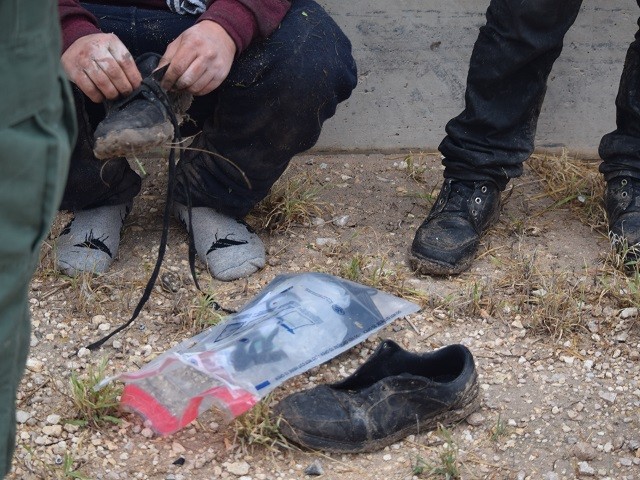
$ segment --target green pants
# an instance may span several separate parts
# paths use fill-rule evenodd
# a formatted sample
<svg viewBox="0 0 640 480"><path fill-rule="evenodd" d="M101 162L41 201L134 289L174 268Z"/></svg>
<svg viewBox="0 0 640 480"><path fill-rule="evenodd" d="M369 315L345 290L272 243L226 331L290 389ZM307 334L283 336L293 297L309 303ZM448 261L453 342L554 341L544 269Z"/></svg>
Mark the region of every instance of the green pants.
<svg viewBox="0 0 640 480"><path fill-rule="evenodd" d="M71 146L75 139L76 129L69 87L60 68L60 35L56 3L50 1L32 2L21 0L0 0L0 480L9 471L15 442L15 396L24 369L30 341L30 328L28 302L29 283L37 263L41 242L47 233L58 206L65 183Z"/></svg>

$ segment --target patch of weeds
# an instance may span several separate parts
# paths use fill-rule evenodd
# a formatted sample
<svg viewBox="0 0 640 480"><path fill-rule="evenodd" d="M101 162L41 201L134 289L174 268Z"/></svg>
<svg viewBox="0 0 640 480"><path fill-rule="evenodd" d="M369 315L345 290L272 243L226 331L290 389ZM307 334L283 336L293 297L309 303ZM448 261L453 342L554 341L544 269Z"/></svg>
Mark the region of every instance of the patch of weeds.
<svg viewBox="0 0 640 480"><path fill-rule="evenodd" d="M424 162L424 153L420 153L416 155L411 152L404 158L404 162L406 165L406 170L409 177L413 180L419 183L425 183L426 179L425 174L427 170L427 166Z"/></svg>
<svg viewBox="0 0 640 480"><path fill-rule="evenodd" d="M432 463L419 456L417 458L413 468L413 474L417 476L424 476L427 478L431 478L447 480L461 479L460 464L458 457L459 450L457 445L453 438L451 431L440 425L437 431L437 435L444 441L439 450L437 458L437 462Z"/></svg>
<svg viewBox="0 0 640 480"><path fill-rule="evenodd" d="M188 316L190 324L194 330L199 331L205 328L218 324L227 314L215 308L217 303L213 294L206 292L197 292L196 296L193 300L191 305L188 310Z"/></svg>
<svg viewBox="0 0 640 480"><path fill-rule="evenodd" d="M581 222L586 225L605 234L607 230L607 224L602 199L604 188L604 180L598 169L599 162L580 160L569 156L568 151L564 149L559 157L548 155L533 155L527 163L532 170L542 178L547 194L556 201L553 207L566 205L574 211Z"/></svg>
<svg viewBox="0 0 640 480"><path fill-rule="evenodd" d="M605 261L615 269L626 275L637 275L640 271L640 247L637 245L628 246L628 240L613 233L609 233L611 249Z"/></svg>
<svg viewBox="0 0 640 480"><path fill-rule="evenodd" d="M510 309L514 310L527 320L526 327L538 333L546 333L560 339L566 334L579 332L585 328L586 320L583 307L591 302L599 302L597 294L592 294L587 282L568 272L550 271L540 268L535 252L531 254L517 251L512 259L503 259L503 274L497 284L509 298Z"/></svg>
<svg viewBox="0 0 640 480"><path fill-rule="evenodd" d="M347 279L355 282L359 281L363 273L365 266L365 256L359 253L354 255L351 259L347 264L342 266L340 270L340 276Z"/></svg>
<svg viewBox="0 0 640 480"><path fill-rule="evenodd" d="M87 480L91 479L75 467L75 462L70 454L66 453L65 454L62 461L62 468L63 478L68 479Z"/></svg>
<svg viewBox="0 0 640 480"><path fill-rule="evenodd" d="M507 435L508 435L508 426L506 422L502 418L499 413L495 424L492 428L490 432L490 439L494 442L496 442Z"/></svg>
<svg viewBox="0 0 640 480"><path fill-rule="evenodd" d="M108 424L120 424L120 419L116 416L118 412L119 398L122 392L122 387L116 383L111 382L99 389L95 388L106 378L105 372L108 361L105 357L97 366L91 366L84 375L79 375L75 372L71 374L70 381L71 399L75 411L73 417L67 422L75 425L86 426L97 429Z"/></svg>
<svg viewBox="0 0 640 480"><path fill-rule="evenodd" d="M529 306L530 326L535 330L545 331L557 338L563 337L565 333L575 332L583 328L584 321L582 307L585 296L580 282L571 282L565 272L558 274L552 272L548 274L536 274L536 281L532 286L527 304Z"/></svg>
<svg viewBox="0 0 640 480"><path fill-rule="evenodd" d="M263 219L263 228L278 231L285 231L294 225L310 224L312 218L322 216L324 205L318 199L323 186L315 184L308 174L289 178L282 178L275 183L267 197L259 203L256 208L258 213Z"/></svg>
<svg viewBox="0 0 640 480"><path fill-rule="evenodd" d="M257 445L266 447L272 449L276 447L291 448L287 440L280 432L279 428L280 418L273 418L270 405L272 398L270 394L255 405L252 409L235 419L234 423L234 427L236 438L244 447Z"/></svg>
<svg viewBox="0 0 640 480"><path fill-rule="evenodd" d="M357 254L346 264L341 267L339 274L345 278L378 289L382 290L388 293L422 305L426 305L429 299L426 292L412 288L408 282L405 274L387 267L387 259L384 257Z"/></svg>
<svg viewBox="0 0 640 480"><path fill-rule="evenodd" d="M74 461L73 456L67 452L62 457L57 455L52 459L45 456L38 455L31 447L26 445L22 446L28 455L21 456L24 468L39 478L62 480L76 479L77 480L89 480L92 478L87 476L80 470L82 463Z"/></svg>

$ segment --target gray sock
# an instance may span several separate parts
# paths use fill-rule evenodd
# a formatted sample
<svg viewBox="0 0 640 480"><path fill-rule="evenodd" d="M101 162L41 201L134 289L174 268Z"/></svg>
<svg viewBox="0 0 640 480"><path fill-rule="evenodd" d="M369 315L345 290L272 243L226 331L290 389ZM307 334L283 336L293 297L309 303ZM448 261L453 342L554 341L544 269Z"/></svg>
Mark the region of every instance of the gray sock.
<svg viewBox="0 0 640 480"><path fill-rule="evenodd" d="M95 273L104 273L109 267L117 254L120 241L120 232L126 216L131 208L131 204L113 206L106 206L75 212L74 218L65 228L56 240L56 261L58 269L69 276L76 276L84 272Z"/></svg>
<svg viewBox="0 0 640 480"><path fill-rule="evenodd" d="M242 222L222 214L211 208L205 207L192 208L192 219L194 243L199 258L206 263L211 274L216 278L223 281L229 281L248 276L265 266L265 248L258 235ZM176 202L175 213L179 220L188 228L188 214L187 207Z"/></svg>

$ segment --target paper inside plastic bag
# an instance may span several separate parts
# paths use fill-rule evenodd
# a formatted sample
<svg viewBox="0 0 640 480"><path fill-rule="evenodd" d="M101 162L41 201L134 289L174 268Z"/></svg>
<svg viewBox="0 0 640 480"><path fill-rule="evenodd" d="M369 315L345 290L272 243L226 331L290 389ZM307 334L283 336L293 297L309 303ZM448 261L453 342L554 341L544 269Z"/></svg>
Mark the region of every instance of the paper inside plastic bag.
<svg viewBox="0 0 640 480"><path fill-rule="evenodd" d="M241 310L228 316L220 323L183 342L161 355L137 372L126 373L117 376L126 383L121 402L122 406L143 415L157 433L164 435L176 432L214 404L231 418L244 413L284 381L332 358L360 342L393 320L419 310L416 304L363 285L323 273L304 273L278 276Z"/></svg>

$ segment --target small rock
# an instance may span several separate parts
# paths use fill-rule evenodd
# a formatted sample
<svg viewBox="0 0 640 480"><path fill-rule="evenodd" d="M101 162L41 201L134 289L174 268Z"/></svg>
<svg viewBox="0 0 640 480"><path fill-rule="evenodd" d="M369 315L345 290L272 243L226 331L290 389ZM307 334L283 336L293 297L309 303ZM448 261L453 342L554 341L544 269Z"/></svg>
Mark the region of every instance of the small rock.
<svg viewBox="0 0 640 480"><path fill-rule="evenodd" d="M583 461L592 460L596 458L597 454L596 450L592 446L585 442L578 442L573 449L573 455L579 460Z"/></svg>
<svg viewBox="0 0 640 480"><path fill-rule="evenodd" d="M543 479L546 480L559 480L559 478L560 478L558 474L554 472L548 472L543 475Z"/></svg>
<svg viewBox="0 0 640 480"><path fill-rule="evenodd" d="M97 326L106 321L106 316L100 314L93 317L92 318L91 323L95 326Z"/></svg>
<svg viewBox="0 0 640 480"><path fill-rule="evenodd" d="M148 438L152 438L154 435L154 433L152 429L148 427L146 427L142 429L141 434L143 437Z"/></svg>
<svg viewBox="0 0 640 480"><path fill-rule="evenodd" d="M16 413L16 421L21 424L25 423L31 418L31 414L28 412L21 410L17 410Z"/></svg>
<svg viewBox="0 0 640 480"><path fill-rule="evenodd" d="M98 325L98 330L105 332L111 329L111 324L109 323L102 323Z"/></svg>
<svg viewBox="0 0 640 480"><path fill-rule="evenodd" d="M578 463L578 470L580 475L589 476L595 476L595 469L588 464L588 463L584 461Z"/></svg>
<svg viewBox="0 0 640 480"><path fill-rule="evenodd" d="M346 226L349 219L349 216L347 215L342 215L344 216L340 216L334 219L333 222L336 226L342 227Z"/></svg>
<svg viewBox="0 0 640 480"><path fill-rule="evenodd" d="M622 309L619 314L620 317L624 319L632 317L636 317L638 314L638 309L635 307L629 307Z"/></svg>
<svg viewBox="0 0 640 480"><path fill-rule="evenodd" d="M78 350L77 355L80 358L86 357L86 356L90 355L91 351L88 349L84 347L83 347Z"/></svg>
<svg viewBox="0 0 640 480"><path fill-rule="evenodd" d="M26 367L27 369L36 373L42 372L42 371L44 367L44 362L41 361L33 358L29 358L26 363Z"/></svg>
<svg viewBox="0 0 640 480"><path fill-rule="evenodd" d="M466 421L469 425L474 426L479 426L483 424L485 420L485 418L482 414L478 412L474 412L466 418Z"/></svg>
<svg viewBox="0 0 640 480"><path fill-rule="evenodd" d="M53 437L57 437L61 435L62 431L62 426L60 425L47 425L42 428L42 431L45 435Z"/></svg>
<svg viewBox="0 0 640 480"><path fill-rule="evenodd" d="M322 238L317 238L315 242L317 246L334 245L338 243L336 239L332 238L324 238L320 237Z"/></svg>
<svg viewBox="0 0 640 480"><path fill-rule="evenodd" d="M46 422L51 425L55 425L59 423L61 419L61 416L57 414L52 414L48 416L47 415Z"/></svg>
<svg viewBox="0 0 640 480"><path fill-rule="evenodd" d="M250 467L247 462L242 461L240 462L227 462L223 463L223 467L225 467L228 472L237 476L240 476L248 474Z"/></svg>
<svg viewBox="0 0 640 480"><path fill-rule="evenodd" d="M598 395L602 399L610 403L614 403L618 395L614 392L608 392L600 391Z"/></svg>
<svg viewBox="0 0 640 480"><path fill-rule="evenodd" d="M309 476L319 476L324 474L324 471L322 466L319 460L315 460L315 461L305 468L304 473Z"/></svg>

